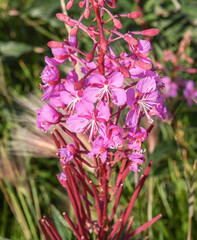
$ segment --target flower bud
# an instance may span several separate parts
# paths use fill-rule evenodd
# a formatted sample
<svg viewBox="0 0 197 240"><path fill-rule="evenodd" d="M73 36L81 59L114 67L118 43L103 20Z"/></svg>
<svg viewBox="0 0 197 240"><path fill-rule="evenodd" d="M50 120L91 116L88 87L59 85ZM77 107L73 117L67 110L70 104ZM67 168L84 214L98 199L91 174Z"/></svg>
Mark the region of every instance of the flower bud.
<svg viewBox="0 0 197 240"><path fill-rule="evenodd" d="M128 70L124 67L121 66L119 69L122 74L123 74L124 78L128 79L129 77L130 79L130 74Z"/></svg>
<svg viewBox="0 0 197 240"><path fill-rule="evenodd" d="M85 80L84 78L81 78L78 82L74 84L74 89L77 91L82 89L84 84Z"/></svg>
<svg viewBox="0 0 197 240"><path fill-rule="evenodd" d="M137 45L138 44L138 40L132 37L130 37L126 36L125 38L124 36L125 41L126 41L131 45Z"/></svg>
<svg viewBox="0 0 197 240"><path fill-rule="evenodd" d="M104 6L104 1L102 0L98 0L98 2L103 8Z"/></svg>
<svg viewBox="0 0 197 240"><path fill-rule="evenodd" d="M115 27L119 29L122 29L122 25L120 20L116 19L114 19L113 22Z"/></svg>
<svg viewBox="0 0 197 240"><path fill-rule="evenodd" d="M70 18L66 15L62 13L57 13L56 16L60 21L68 21Z"/></svg>
<svg viewBox="0 0 197 240"><path fill-rule="evenodd" d="M70 10L72 8L73 4L74 1L69 1L66 6L67 10Z"/></svg>
<svg viewBox="0 0 197 240"><path fill-rule="evenodd" d="M85 6L85 1L81 1L80 3L79 1L79 6L80 8L84 8Z"/></svg>
<svg viewBox="0 0 197 240"><path fill-rule="evenodd" d="M87 54L86 59L86 61L89 63L93 61L94 57L94 50L92 50Z"/></svg>
<svg viewBox="0 0 197 240"><path fill-rule="evenodd" d="M100 48L106 53L108 49L108 45L106 40L103 36L100 41Z"/></svg>
<svg viewBox="0 0 197 240"><path fill-rule="evenodd" d="M90 15L90 11L87 7L84 12L84 15L86 19L88 19Z"/></svg>
<svg viewBox="0 0 197 240"><path fill-rule="evenodd" d="M142 33L142 35L147 36L153 36L157 35L160 31L161 30L153 28L151 29L143 30Z"/></svg>
<svg viewBox="0 0 197 240"><path fill-rule="evenodd" d="M63 48L63 45L65 45L61 42L51 41L47 43L48 47L53 48Z"/></svg>
<svg viewBox="0 0 197 240"><path fill-rule="evenodd" d="M135 19L141 17L142 15L142 13L140 12L133 12L127 15L129 16L127 17Z"/></svg>
<svg viewBox="0 0 197 240"><path fill-rule="evenodd" d="M74 26L70 32L70 36L72 37L76 35L78 31L78 26Z"/></svg>
<svg viewBox="0 0 197 240"><path fill-rule="evenodd" d="M153 68L152 67L151 64L145 62L137 61L136 60L135 65L145 70L149 70Z"/></svg>

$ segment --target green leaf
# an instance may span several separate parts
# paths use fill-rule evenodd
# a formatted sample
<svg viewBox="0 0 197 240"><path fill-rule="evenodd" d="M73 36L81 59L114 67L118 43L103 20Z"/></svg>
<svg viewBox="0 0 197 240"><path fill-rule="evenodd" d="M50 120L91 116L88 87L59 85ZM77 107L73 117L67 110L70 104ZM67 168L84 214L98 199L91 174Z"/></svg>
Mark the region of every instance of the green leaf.
<svg viewBox="0 0 197 240"><path fill-rule="evenodd" d="M62 238L66 240L67 238L68 240L72 239L72 231L70 229L68 224L64 218L60 213L55 206L52 205L51 209L53 218L55 223L56 229L57 227L58 232L61 236Z"/></svg>
<svg viewBox="0 0 197 240"><path fill-rule="evenodd" d="M11 41L7 42L0 41L0 55L2 55L4 57L15 57L15 58L19 57L25 53L32 51L32 46L29 45L25 43Z"/></svg>

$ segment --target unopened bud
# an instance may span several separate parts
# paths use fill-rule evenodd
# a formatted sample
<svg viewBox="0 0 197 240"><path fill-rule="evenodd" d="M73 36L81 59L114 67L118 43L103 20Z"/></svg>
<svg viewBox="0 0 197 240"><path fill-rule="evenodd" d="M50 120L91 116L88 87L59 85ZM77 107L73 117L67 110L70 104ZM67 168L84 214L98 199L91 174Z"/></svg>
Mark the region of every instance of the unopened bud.
<svg viewBox="0 0 197 240"><path fill-rule="evenodd" d="M137 45L138 44L138 40L132 37L130 37L126 36L125 38L124 36L125 41L126 41L131 45Z"/></svg>
<svg viewBox="0 0 197 240"><path fill-rule="evenodd" d="M142 35L147 36L153 36L157 35L160 31L161 30L153 28L151 29L143 30L142 33Z"/></svg>
<svg viewBox="0 0 197 240"><path fill-rule="evenodd" d="M94 50L92 50L87 54L86 59L86 61L89 63L93 61L94 57Z"/></svg>
<svg viewBox="0 0 197 240"><path fill-rule="evenodd" d="M70 32L70 36L72 37L76 35L78 31L78 26L74 26Z"/></svg>
<svg viewBox="0 0 197 240"><path fill-rule="evenodd" d="M73 1L69 1L66 6L67 10L70 10L71 9L73 5Z"/></svg>
<svg viewBox="0 0 197 240"><path fill-rule="evenodd" d="M117 0L108 0L107 2L108 6L112 8L116 8L116 4Z"/></svg>
<svg viewBox="0 0 197 240"><path fill-rule="evenodd" d="M70 18L66 15L62 13L57 13L56 16L60 21L68 21Z"/></svg>
<svg viewBox="0 0 197 240"><path fill-rule="evenodd" d="M97 32L96 31L96 30L94 26L95 25L90 25L90 27L88 28L90 36L91 37L96 37L96 35L93 31Z"/></svg>
<svg viewBox="0 0 197 240"><path fill-rule="evenodd" d="M114 19L113 22L116 28L121 29L122 29L122 25L120 20L116 19Z"/></svg>
<svg viewBox="0 0 197 240"><path fill-rule="evenodd" d="M53 48L63 48L63 45L65 45L61 42L51 41L47 43L48 47Z"/></svg>
<svg viewBox="0 0 197 240"><path fill-rule="evenodd" d="M124 78L128 79L129 77L130 79L130 74L128 70L124 67L121 66L119 69L122 74L123 74Z"/></svg>
<svg viewBox="0 0 197 240"><path fill-rule="evenodd" d="M90 15L90 11L87 7L84 12L84 15L86 19L88 19Z"/></svg>
<svg viewBox="0 0 197 240"><path fill-rule="evenodd" d="M191 74L195 74L197 71L197 69L193 68L190 68L185 71Z"/></svg>
<svg viewBox="0 0 197 240"><path fill-rule="evenodd" d="M80 3L79 1L79 6L80 8L84 8L85 6L85 1L81 1Z"/></svg>
<svg viewBox="0 0 197 240"><path fill-rule="evenodd" d="M129 16L127 17L135 19L141 17L142 15L142 13L140 12L133 12L127 15Z"/></svg>
<svg viewBox="0 0 197 240"><path fill-rule="evenodd" d="M102 0L98 0L98 2L103 8L104 6L104 1Z"/></svg>
<svg viewBox="0 0 197 240"><path fill-rule="evenodd" d="M77 91L82 89L84 84L85 80L84 78L81 78L78 82L74 84L74 89Z"/></svg>
<svg viewBox="0 0 197 240"><path fill-rule="evenodd" d="M151 64L145 62L137 61L136 60L135 65L145 70L149 70L153 68L152 67Z"/></svg>
<svg viewBox="0 0 197 240"><path fill-rule="evenodd" d="M107 52L108 46L108 45L106 40L103 36L100 41L100 47L103 51L105 54Z"/></svg>

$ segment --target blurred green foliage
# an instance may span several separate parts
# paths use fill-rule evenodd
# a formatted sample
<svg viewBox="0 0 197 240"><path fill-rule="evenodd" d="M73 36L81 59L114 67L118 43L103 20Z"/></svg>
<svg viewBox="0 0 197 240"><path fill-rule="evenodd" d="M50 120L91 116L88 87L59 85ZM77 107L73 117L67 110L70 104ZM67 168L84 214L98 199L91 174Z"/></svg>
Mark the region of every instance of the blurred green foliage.
<svg viewBox="0 0 197 240"><path fill-rule="evenodd" d="M66 223L58 211L62 212L69 208L67 196L55 177L58 172L57 159L51 158L15 157L6 152L5 147L10 139L10 132L17 121L16 116L20 116L24 110L21 106L17 107L13 96L25 96L32 91L37 92L39 88L40 74L44 66L44 55L51 55L46 43L51 40L61 41L68 36L63 23L56 19L55 13L61 12L60 2L52 0L0 0L0 114L1 118L0 127L1 142L0 195L0 239L36 239L43 239L39 229L37 219L45 214L51 216L57 228L61 230L63 225L66 229L59 233L66 239L72 239L72 234L68 229ZM197 222L197 191L197 178L194 163L197 158L197 125L196 118L197 106L187 107L186 101L183 100L173 104L174 108L174 116L171 121L163 123L159 122L155 132L150 136L149 145L153 144L153 153L147 153L147 159L153 158L154 162L151 173L133 211L134 217L134 229L153 217L160 213L164 216L144 235L149 235L151 239L187 239L197 239L197 232L196 228ZM197 42L197 17L196 13L197 5L196 0L146 0L140 1L118 0L118 11L124 13L136 11L137 2L141 2L137 9L142 10L144 15L142 19L136 21L124 19L124 31L141 29L141 27L159 28L161 33L152 39L153 49L153 59L164 64L163 57L163 50L167 49L176 52L186 31L190 29L192 33L190 46L186 49L188 55L194 59L194 67L197 67L196 61L197 57L195 46ZM135 185L134 177L131 173L125 183L120 210L124 208L129 200ZM83 33L79 32L80 48L89 52L92 43L87 39ZM71 16L78 18L81 10L75 5L70 12ZM185 79L196 79L196 75L183 74ZM115 51L124 50L122 45L114 45ZM191 229L191 234L187 234ZM142 234L140 239L144 239Z"/></svg>

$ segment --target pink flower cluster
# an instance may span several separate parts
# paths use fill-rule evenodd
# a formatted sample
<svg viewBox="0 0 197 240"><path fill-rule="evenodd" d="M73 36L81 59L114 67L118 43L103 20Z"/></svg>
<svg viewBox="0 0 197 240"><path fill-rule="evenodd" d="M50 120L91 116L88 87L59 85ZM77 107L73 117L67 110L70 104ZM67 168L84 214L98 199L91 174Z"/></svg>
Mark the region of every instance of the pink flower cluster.
<svg viewBox="0 0 197 240"><path fill-rule="evenodd" d="M127 222L136 199L149 173L152 161L149 163L139 181L128 205L116 222L114 218L123 188L123 183L129 172L139 172L145 160L143 144L152 128L155 117L165 119L167 113L160 91L162 85L158 75L152 67L152 62L149 56L151 49L151 43L146 40L139 39L139 35L153 37L159 33L159 29L149 29L141 31L130 31L125 34L121 33L122 24L120 19L124 17L135 19L141 16L141 12L134 12L127 14L113 15L107 7L116 7L116 0L84 0L79 2L79 8L85 8L78 21L62 13L56 14L59 20L70 26L71 30L67 39L62 42L52 41L48 43L53 55L51 58L45 57L46 66L41 74L42 83L40 86L43 93L42 101L47 101L43 108L38 110L37 119L37 126L45 131L52 127L52 136L58 149L58 154L63 172L57 175L59 181L67 191L76 216L76 225L65 212L63 215L78 239L90 239L90 234L95 233L98 239L120 239L124 229L127 225L127 229L124 234L124 239L130 239L145 229L159 219L161 214L154 218L131 233L131 228L133 217ZM89 53L82 52L78 46L77 34L80 29L92 39L92 47ZM55 239L62 239L53 225L46 217L39 223L48 240L47 233ZM119 40L124 41L126 52L114 53L112 43ZM59 66L69 61L73 63L73 69L66 75L60 71ZM115 175L115 185L111 186L110 180L115 164L121 160L119 172ZM98 26L90 24L87 26L83 24L83 18L89 19L91 10L93 13ZM90 179L83 167L84 165L93 170L96 176L96 182ZM116 196L110 215L108 213L108 204L111 200ZM73 139L72 143L67 143L62 134L66 134ZM70 0L67 4L67 11L73 6L74 0ZM97 220L91 216L92 211L97 211ZM111 21L111 27L107 27ZM141 122L145 123L143 128ZM87 144L91 146L89 150ZM105 13L109 16L104 17Z"/></svg>
<svg viewBox="0 0 197 240"><path fill-rule="evenodd" d="M157 67L161 70L164 75L169 74L161 78L162 92L165 99L172 98L186 99L188 106L192 106L194 102L197 103L197 89L195 88L195 84L193 80L188 80L187 77L188 73L191 76L197 73L197 69L192 67L194 60L186 55L187 50L186 49L190 43L191 39L191 32L187 31L179 45L178 51L175 53L169 50L163 50L164 60L164 64L156 63ZM165 63L169 63L168 64L166 69Z"/></svg>
<svg viewBox="0 0 197 240"><path fill-rule="evenodd" d="M63 42L58 42L52 41L47 44L52 49L53 58L45 57L46 66L41 74L43 95L43 101L48 101L43 108L38 110L37 126L44 130L48 130L51 126L59 123L66 124L70 131L76 133L83 133L92 143L92 149L88 156L89 158L99 155L103 163L107 160L110 149L114 149L122 148L128 141L127 149L131 151L128 156L131 161L131 165L130 169L135 172L139 171L138 166L143 164L145 160L141 146L146 138L147 134L146 130L140 126L142 118L146 118L147 123L152 124L154 114L160 118L165 119L166 115L166 108L163 102L159 87L159 76L152 68L152 62L149 56L151 46L150 41L134 38L135 33L149 36L153 36L158 33L157 29L150 29L145 31L131 32L125 34L119 33L117 24L121 21L114 17L114 26L113 30L105 30L110 33L107 40L103 37L100 41L96 40L100 33L92 26L87 27L63 14L59 13L57 17L66 23L68 22L73 24L72 34ZM93 42L92 50L88 54L81 52L78 48L78 43L77 38L73 32L76 25L89 35ZM65 60L72 61L74 66L78 62L81 66L81 80L74 69L69 72L67 76L60 74L59 65L64 64ZM128 44L128 52L122 52L117 57L109 44L116 40L115 35L118 35L117 40L121 38ZM127 115L121 126L117 125L122 109L126 109ZM134 16L141 15L136 12L129 15ZM103 6L103 11L109 12ZM81 55L86 58L79 58L79 54ZM64 161L71 161L69 157ZM100 58L103 51L103 59ZM130 83L126 85L125 80Z"/></svg>

